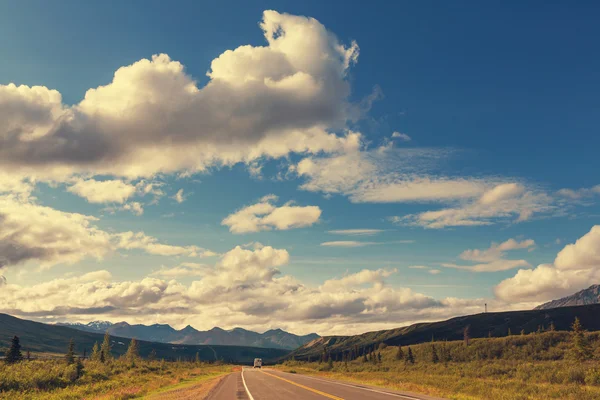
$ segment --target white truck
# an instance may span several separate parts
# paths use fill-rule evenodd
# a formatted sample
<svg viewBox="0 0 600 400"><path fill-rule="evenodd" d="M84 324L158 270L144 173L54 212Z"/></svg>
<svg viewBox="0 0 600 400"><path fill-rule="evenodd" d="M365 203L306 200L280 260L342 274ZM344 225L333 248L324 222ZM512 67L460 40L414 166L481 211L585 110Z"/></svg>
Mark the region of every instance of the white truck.
<svg viewBox="0 0 600 400"><path fill-rule="evenodd" d="M262 368L262 359L260 358L256 358L255 357L254 362L253 368Z"/></svg>

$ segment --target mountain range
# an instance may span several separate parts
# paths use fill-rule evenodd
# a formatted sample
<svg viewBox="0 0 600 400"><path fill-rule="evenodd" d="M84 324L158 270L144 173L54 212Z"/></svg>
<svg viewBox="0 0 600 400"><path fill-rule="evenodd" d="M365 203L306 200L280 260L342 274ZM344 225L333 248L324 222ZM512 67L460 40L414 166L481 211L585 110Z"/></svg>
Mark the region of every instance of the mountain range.
<svg viewBox="0 0 600 400"><path fill-rule="evenodd" d="M285 357L294 357L300 361L311 357L314 361L325 349L335 356L356 347L363 348L373 347L381 343L397 346L404 346L427 342L432 340L441 341L463 340L464 329L468 326L472 338L507 336L509 330L514 334L535 332L539 329L548 329L552 323L556 330L566 331L570 330L575 317L579 318L584 328L589 331L600 331L600 303L590 305L563 307L540 310L512 311L504 312L490 312L452 318L444 321L425 323L420 323L395 329L369 332L360 335L346 336L324 336L314 340L295 350Z"/></svg>
<svg viewBox="0 0 600 400"><path fill-rule="evenodd" d="M65 326L52 325L21 319L5 314L0 314L0 350L8 349L12 337L16 335L20 338L23 353L29 351L35 354L44 353L52 355L65 354L70 340L74 340L76 353L82 356L84 352L89 355L94 343L102 343L104 334L80 330ZM241 346L169 344L138 340L140 356L146 357L154 350L158 359L177 360L175 359L190 360L195 359L197 354L200 360L207 361L221 360L239 363L251 363L256 357L268 360L284 357L290 350ZM111 334L113 355L118 356L126 352L130 339Z"/></svg>
<svg viewBox="0 0 600 400"><path fill-rule="evenodd" d="M280 329L269 330L261 334L256 332L238 328L227 330L215 327L207 331L199 331L188 325L181 330L177 330L166 324L158 324L148 325L136 324L132 325L125 322L113 323L106 321L94 321L86 324L76 323L58 323L57 325L65 326L83 331L95 333L103 333L108 331L111 335L154 342L196 345L230 345L271 348L292 350L320 337L314 333L302 336L286 332Z"/></svg>
<svg viewBox="0 0 600 400"><path fill-rule="evenodd" d="M600 304L600 285L596 284L586 289L580 291L572 295L548 302L538 306L534 309L539 310L543 310L561 307L572 306L595 304Z"/></svg>

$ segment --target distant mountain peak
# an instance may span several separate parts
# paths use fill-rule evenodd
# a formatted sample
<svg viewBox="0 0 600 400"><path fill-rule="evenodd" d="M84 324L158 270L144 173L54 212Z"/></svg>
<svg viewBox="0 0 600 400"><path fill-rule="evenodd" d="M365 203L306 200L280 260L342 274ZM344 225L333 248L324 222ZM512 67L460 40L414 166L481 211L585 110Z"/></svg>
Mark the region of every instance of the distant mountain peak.
<svg viewBox="0 0 600 400"><path fill-rule="evenodd" d="M600 284L595 284L572 295L555 300L551 301L535 307L536 310L543 310L562 307L575 306L587 305L592 304L596 304L600 303Z"/></svg>
<svg viewBox="0 0 600 400"><path fill-rule="evenodd" d="M225 345L231 345L268 348L286 349L291 350L299 347L319 336L315 334L301 336L286 332L281 329L273 329L261 334L238 327L229 330L225 330L219 327L214 327L207 331L199 331L190 325L180 330L175 329L167 324L159 324L145 325L141 324L131 325L126 322L113 323L106 321L95 321L87 324L75 323L61 323L57 324L83 331L101 333L108 331L111 335L155 342L193 345L198 344Z"/></svg>
<svg viewBox="0 0 600 400"><path fill-rule="evenodd" d="M179 332L185 333L189 333L198 332L197 330L190 325L187 325L187 326L180 330Z"/></svg>

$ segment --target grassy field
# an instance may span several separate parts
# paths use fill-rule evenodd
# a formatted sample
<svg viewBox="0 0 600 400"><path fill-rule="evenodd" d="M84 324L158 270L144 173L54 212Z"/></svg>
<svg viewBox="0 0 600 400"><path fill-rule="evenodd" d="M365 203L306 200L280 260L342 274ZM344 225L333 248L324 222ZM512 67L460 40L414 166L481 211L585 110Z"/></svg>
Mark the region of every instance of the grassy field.
<svg viewBox="0 0 600 400"><path fill-rule="evenodd" d="M232 371L233 366L186 362L138 361L133 367L130 362L116 360L104 364L94 361L84 361L82 374L77 378L76 364L69 365L63 360L24 361L11 365L0 364L0 399L130 399L151 395L157 392L167 393L171 390L176 390L196 385L198 394L210 387L211 381Z"/></svg>
<svg viewBox="0 0 600 400"><path fill-rule="evenodd" d="M288 361L278 367L284 371L320 376L372 385L416 392L454 399L518 400L523 399L568 399L577 400L600 399L600 341L597 333L586 334L586 359L577 361L571 358L572 342L570 332L548 332L522 336L518 335L502 338L471 339L468 346L462 341L427 343L410 346L415 362L406 362L407 347L402 347L403 356L398 359L398 346L383 346L374 350L375 356L365 362L362 356L353 361L311 362ZM376 354L381 353L381 362Z"/></svg>

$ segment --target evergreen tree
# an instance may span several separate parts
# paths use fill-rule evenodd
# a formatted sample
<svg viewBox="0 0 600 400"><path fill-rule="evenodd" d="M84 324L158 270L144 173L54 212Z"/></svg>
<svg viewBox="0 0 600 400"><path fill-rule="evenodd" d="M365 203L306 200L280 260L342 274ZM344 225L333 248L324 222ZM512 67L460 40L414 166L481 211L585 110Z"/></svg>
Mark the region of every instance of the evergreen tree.
<svg viewBox="0 0 600 400"><path fill-rule="evenodd" d="M464 329L463 334L463 338L465 346L468 346L470 342L470 327L468 324Z"/></svg>
<svg viewBox="0 0 600 400"><path fill-rule="evenodd" d="M401 346L398 346L398 349L396 355L396 360L403 360L404 358L404 353Z"/></svg>
<svg viewBox="0 0 600 400"><path fill-rule="evenodd" d="M26 357L27 361L30 361L31 359L31 354L29 350L26 352Z"/></svg>
<svg viewBox="0 0 600 400"><path fill-rule="evenodd" d="M110 361L112 358L111 351L111 347L110 336L108 332L109 331L107 331L104 336L103 342L100 349L100 361L104 363Z"/></svg>
<svg viewBox="0 0 600 400"><path fill-rule="evenodd" d="M195 358L195 362L197 363L201 363L200 362L199 352L196 352Z"/></svg>
<svg viewBox="0 0 600 400"><path fill-rule="evenodd" d="M549 329L552 332L556 331L555 330L555 326L553 321L551 321Z"/></svg>
<svg viewBox="0 0 600 400"><path fill-rule="evenodd" d="M585 332L578 317L576 317L572 326L570 357L577 361L581 361L589 359L591 356L591 349L586 337Z"/></svg>
<svg viewBox="0 0 600 400"><path fill-rule="evenodd" d="M520 333L521 336L524 336L525 335L525 331L523 328Z"/></svg>
<svg viewBox="0 0 600 400"><path fill-rule="evenodd" d="M328 359L328 366L331 370L333 367L333 360L330 356Z"/></svg>
<svg viewBox="0 0 600 400"><path fill-rule="evenodd" d="M361 360L365 363L369 361L368 360L366 352L363 354L363 359Z"/></svg>
<svg viewBox="0 0 600 400"><path fill-rule="evenodd" d="M415 360L411 349L409 345L408 347L406 356L405 361L406 364L414 364Z"/></svg>
<svg viewBox="0 0 600 400"><path fill-rule="evenodd" d="M431 347L431 361L434 363L438 363L439 361L438 353L437 352L436 348L434 344L432 344Z"/></svg>
<svg viewBox="0 0 600 400"><path fill-rule="evenodd" d="M157 360L156 359L156 353L155 349L152 349L148 356L148 360L151 361Z"/></svg>
<svg viewBox="0 0 600 400"><path fill-rule="evenodd" d="M9 364L15 363L21 361L22 359L21 347L19 339L17 336L14 336L11 342L11 345L9 349L6 353L5 356L5 361L8 365Z"/></svg>
<svg viewBox="0 0 600 400"><path fill-rule="evenodd" d="M381 363L382 361L382 357L380 351L379 353L378 351L377 356L378 363Z"/></svg>
<svg viewBox="0 0 600 400"><path fill-rule="evenodd" d="M70 339L67 352L65 356L65 359L68 365L74 364L75 362L75 352L74 348L75 344L73 339Z"/></svg>
<svg viewBox="0 0 600 400"><path fill-rule="evenodd" d="M97 342L95 342L93 348L92 347L92 352L90 357L92 361L100 361L100 350L99 346Z"/></svg>
<svg viewBox="0 0 600 400"><path fill-rule="evenodd" d="M76 362L76 366L77 378L80 378L83 374L84 366L82 362L80 357L77 357Z"/></svg>
<svg viewBox="0 0 600 400"><path fill-rule="evenodd" d="M510 327L509 326L507 336L511 336L512 334Z"/></svg>
<svg viewBox="0 0 600 400"><path fill-rule="evenodd" d="M311 356L308 356L307 362L310 363L311 363Z"/></svg>
<svg viewBox="0 0 600 400"><path fill-rule="evenodd" d="M451 361L451 355L448 347L447 346L446 342L443 342L440 349L440 357L443 362L447 362Z"/></svg>
<svg viewBox="0 0 600 400"><path fill-rule="evenodd" d="M125 356L128 362L130 362L133 367L135 365L135 361L139 359L139 348L137 340L134 338L132 338L129 345L126 353Z"/></svg>

